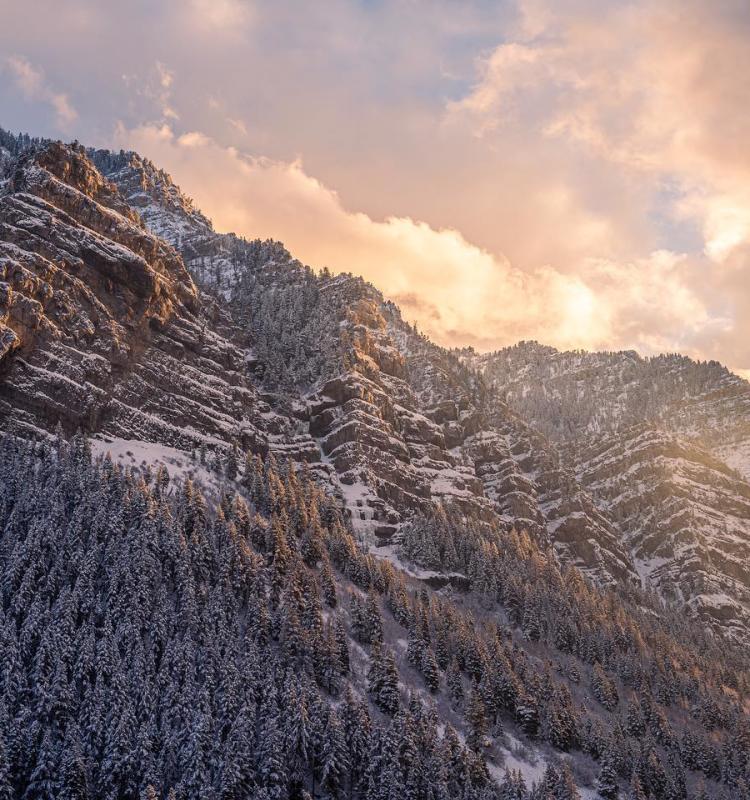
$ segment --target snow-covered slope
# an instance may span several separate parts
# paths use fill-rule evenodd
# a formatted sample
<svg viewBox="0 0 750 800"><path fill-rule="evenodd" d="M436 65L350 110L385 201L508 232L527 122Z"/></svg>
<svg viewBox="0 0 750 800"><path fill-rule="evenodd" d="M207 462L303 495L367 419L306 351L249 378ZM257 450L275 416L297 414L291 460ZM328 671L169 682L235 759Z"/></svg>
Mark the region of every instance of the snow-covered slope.
<svg viewBox="0 0 750 800"><path fill-rule="evenodd" d="M504 765L549 782L534 795L576 798L576 788L642 782L652 797L697 797L704 781L712 799L742 788L750 770L744 712L749 682L746 651L729 639L747 639L747 484L704 448L664 430L606 425L604 413L576 444L501 396L474 354L449 352L421 337L374 287L350 275L319 274L297 262L279 243L218 234L166 174L137 156L0 137L0 429L11 432L1 443L0 644L13 673L0 687L14 702L0 706L0 760L7 749L22 786L78 750L102 796L138 796L131 784L141 765L126 745L133 729L160 779L160 797L180 775L180 794L238 797L269 785L269 725L286 726L313 705L316 736L330 748L341 703L339 680L354 690L373 716L372 737L358 758L372 784L347 792L358 800L402 796L431 796L495 800ZM305 683L271 704L270 721L230 735L227 696L265 715L269 674L280 683ZM341 788L322 787L320 751L313 748L288 781L289 796L335 797ZM163 675L150 655L167 618L177 665ZM413 755L431 730L442 748L415 779ZM87 441L53 436L56 428L94 435L93 451L113 456L91 465ZM78 732L66 721L85 718L95 694L104 715ZM344 677L329 670L343 641L352 657ZM302 757L287 732L274 765ZM142 700L141 685L152 686L159 719ZM241 790L227 764L253 772ZM638 590L640 577L671 604ZM252 680L245 680L245 655L253 654ZM109 681L119 660L128 678ZM172 731L189 745L170 751ZM174 695L185 719L171 719ZM521 358L514 368L523 376L532 368ZM528 798L503 779L515 800ZM195 680L180 678L195 661Z"/></svg>

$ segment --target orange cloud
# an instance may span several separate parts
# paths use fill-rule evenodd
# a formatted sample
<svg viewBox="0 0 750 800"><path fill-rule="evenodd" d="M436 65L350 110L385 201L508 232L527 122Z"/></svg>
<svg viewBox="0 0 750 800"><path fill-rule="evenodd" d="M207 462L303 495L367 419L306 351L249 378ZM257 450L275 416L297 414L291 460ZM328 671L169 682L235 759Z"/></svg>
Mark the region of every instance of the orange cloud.
<svg viewBox="0 0 750 800"><path fill-rule="evenodd" d="M371 281L388 296L401 302L406 317L417 321L421 329L447 345L472 344L487 350L531 335L563 347L608 347L614 329L627 327L629 339L646 351L662 349L666 339L648 331L648 323L658 314L665 325L691 331L707 323L708 316L699 299L683 285L683 258L662 251L625 266L591 258L573 276L547 266L528 273L471 243L454 229L436 229L412 218L392 217L381 220L345 209L336 193L306 173L301 163L246 157L233 148L223 148L200 132L176 136L168 126L145 126L132 130L120 129L116 147L133 147L170 171L221 230L232 230L247 237L268 236L282 240L298 258L317 267L327 266L335 272L350 271Z"/></svg>
<svg viewBox="0 0 750 800"><path fill-rule="evenodd" d="M479 80L464 98L449 105L449 115L471 121L478 136L517 122L532 133L566 140L582 149L590 157L610 162L619 170L655 180L668 179L674 182L678 193L671 213L696 222L704 235L706 255L719 263L735 248L748 240L750 226L750 156L744 144L750 137L750 97L746 76L750 70L749 19L732 12L739 7L733 2L704 3L700 1L601 5L597 10L575 3L543 3L535 0L520 4L525 11L518 40L502 44L479 63Z"/></svg>

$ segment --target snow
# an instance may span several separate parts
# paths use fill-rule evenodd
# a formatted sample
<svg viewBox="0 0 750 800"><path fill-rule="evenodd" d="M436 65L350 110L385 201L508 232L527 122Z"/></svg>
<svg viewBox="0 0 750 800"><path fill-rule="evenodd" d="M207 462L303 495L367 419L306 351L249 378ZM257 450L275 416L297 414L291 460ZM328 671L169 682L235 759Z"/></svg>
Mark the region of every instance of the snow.
<svg viewBox="0 0 750 800"><path fill-rule="evenodd" d="M501 783L507 770L514 772L520 772L524 779L527 789L531 790L534 784L541 782L548 764L547 758L538 750L522 743L511 734L507 732L506 737L510 745L510 749L502 747L503 764L499 765L488 761L487 766L490 773L495 780ZM582 800L600 800L599 794L593 788L583 787L578 784L577 787ZM564 760L572 761L571 756L559 755ZM528 758L521 757L521 753L529 754Z"/></svg>
<svg viewBox="0 0 750 800"><path fill-rule="evenodd" d="M346 508L351 511L350 519L353 530L364 539L374 537L375 528L378 524L374 517L373 503L378 501L377 496L372 489L362 482L356 482L349 484L339 481L340 492ZM329 459L326 463L331 463Z"/></svg>
<svg viewBox="0 0 750 800"><path fill-rule="evenodd" d="M516 755L510 750L502 748L503 762L501 766L488 761L487 766L495 781L502 782L506 770L519 771L523 777L528 789L532 788L533 784L542 780L548 763L537 753L532 754L532 760L525 760Z"/></svg>
<svg viewBox="0 0 750 800"><path fill-rule="evenodd" d="M750 439L718 447L716 451L718 456L731 468L740 473L746 480L750 480Z"/></svg>
<svg viewBox="0 0 750 800"><path fill-rule="evenodd" d="M190 453L153 442L126 439L115 437L102 437L89 440L94 456L110 454L113 461L124 467L136 468L146 466L152 467L164 464L172 478L190 479L200 486L218 488L220 483L216 475L194 461Z"/></svg>
<svg viewBox="0 0 750 800"><path fill-rule="evenodd" d="M477 495L469 490L460 486L466 479L474 476L465 472L463 473L457 470L449 469L442 469L437 473L435 478L431 481L431 490L432 494L450 496L475 498Z"/></svg>
<svg viewBox="0 0 750 800"><path fill-rule="evenodd" d="M647 588L651 583L651 578L662 566L671 564L671 560L663 557L653 557L648 559L640 558L634 558L633 562L637 572L641 580L642 587Z"/></svg>
<svg viewBox="0 0 750 800"><path fill-rule="evenodd" d="M422 580L427 580L433 578L460 578L465 580L466 576L461 573L453 572L449 573L423 569L414 565L407 565L398 557L396 545L382 545L384 546L371 545L370 552L377 558L391 562L397 569L409 576L415 578Z"/></svg>

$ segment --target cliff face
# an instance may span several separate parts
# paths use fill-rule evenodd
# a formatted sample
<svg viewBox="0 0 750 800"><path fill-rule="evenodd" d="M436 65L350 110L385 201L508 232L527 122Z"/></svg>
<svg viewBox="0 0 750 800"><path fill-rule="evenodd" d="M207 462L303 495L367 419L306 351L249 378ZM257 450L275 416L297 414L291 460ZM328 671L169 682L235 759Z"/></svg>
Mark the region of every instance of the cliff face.
<svg viewBox="0 0 750 800"><path fill-rule="evenodd" d="M640 426L594 444L580 454L578 464L580 482L593 494L598 505L615 521L644 581L670 600L685 604L708 623L740 637L750 624L750 486L725 465L706 452L672 435Z"/></svg>
<svg viewBox="0 0 750 800"><path fill-rule="evenodd" d="M527 530L537 541L602 585L643 581L735 636L746 636L749 578L743 566L748 538L748 484L725 464L723 449L740 440L747 420L740 381L714 365L694 373L681 361L647 366L633 354L564 354L534 345L487 357L437 348L403 321L397 308L367 283L350 275L317 274L295 261L280 244L219 234L166 174L135 154L114 154L48 143L2 158L0 169L0 427L24 436L39 436L61 423L67 430L191 451L200 447L225 453L236 441L243 449L308 462L345 507L356 533L376 551L398 540L402 524L416 514L429 516L445 505L464 516ZM645 432L631 432L640 407L653 422ZM689 396L678 388L696 385ZM669 404L653 401L668 394Z"/></svg>
<svg viewBox="0 0 750 800"><path fill-rule="evenodd" d="M3 343L0 407L3 429L28 436L61 424L67 429L158 443L189 450L202 444L227 445L233 439L258 450L267 449L277 439L294 440L287 420L273 416L248 377L246 351L218 332L227 321L211 298L201 297L180 256L169 244L149 232L112 183L102 177L82 150L53 143L14 161L0 200L0 333Z"/></svg>
<svg viewBox="0 0 750 800"><path fill-rule="evenodd" d="M584 487L591 493L599 510L616 526L620 540L632 556L643 582L670 599L685 604L714 627L745 635L750 618L750 574L745 567L750 551L750 527L747 440L750 421L750 385L715 362L698 363L674 354L645 359L632 352L610 353L562 352L533 343L523 343L490 355L463 354L465 359L482 372L493 392L554 440Z"/></svg>

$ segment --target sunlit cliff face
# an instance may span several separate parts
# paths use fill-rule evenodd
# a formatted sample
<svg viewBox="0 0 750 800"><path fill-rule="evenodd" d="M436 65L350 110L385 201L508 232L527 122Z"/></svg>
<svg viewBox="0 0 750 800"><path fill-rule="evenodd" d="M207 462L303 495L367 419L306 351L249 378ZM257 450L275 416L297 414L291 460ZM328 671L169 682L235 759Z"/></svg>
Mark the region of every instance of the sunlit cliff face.
<svg viewBox="0 0 750 800"><path fill-rule="evenodd" d="M169 171L221 230L281 239L305 263L362 274L402 306L405 315L441 343L490 349L528 337L563 347L679 350L701 358L718 358L738 370L750 369L750 150L750 12L742 2L611 2L521 0L507 4L331 3L315 9L299 3L255 4L238 0L131 5L76 0L63 13L51 2L47 14L14 7L0 34L0 102L9 115L2 125L139 151Z"/></svg>

